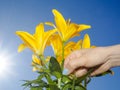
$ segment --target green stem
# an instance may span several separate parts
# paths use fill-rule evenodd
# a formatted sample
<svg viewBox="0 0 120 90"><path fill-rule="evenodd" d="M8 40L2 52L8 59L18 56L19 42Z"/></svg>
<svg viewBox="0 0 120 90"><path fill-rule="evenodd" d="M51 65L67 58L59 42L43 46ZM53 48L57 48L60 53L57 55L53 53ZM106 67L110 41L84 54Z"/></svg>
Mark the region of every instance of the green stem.
<svg viewBox="0 0 120 90"><path fill-rule="evenodd" d="M41 61L41 63L44 69L48 68L47 67L45 63L45 59L43 55L40 55L39 57Z"/></svg>
<svg viewBox="0 0 120 90"><path fill-rule="evenodd" d="M62 89L61 88L61 78L59 78L58 81L58 88Z"/></svg>
<svg viewBox="0 0 120 90"><path fill-rule="evenodd" d="M74 74L73 78L72 89L73 90L74 90L75 86L75 84L76 76Z"/></svg>
<svg viewBox="0 0 120 90"><path fill-rule="evenodd" d="M84 87L87 88L87 78L85 78L84 83Z"/></svg>
<svg viewBox="0 0 120 90"><path fill-rule="evenodd" d="M61 67L62 72L63 71L64 59L64 42L62 42L62 58ZM58 81L58 88L62 89L61 88L61 78L59 78Z"/></svg>
<svg viewBox="0 0 120 90"><path fill-rule="evenodd" d="M63 40L62 45L62 59L61 68L63 72L64 60L64 52L65 42Z"/></svg>
<svg viewBox="0 0 120 90"><path fill-rule="evenodd" d="M64 60L64 42L62 42L62 60Z"/></svg>

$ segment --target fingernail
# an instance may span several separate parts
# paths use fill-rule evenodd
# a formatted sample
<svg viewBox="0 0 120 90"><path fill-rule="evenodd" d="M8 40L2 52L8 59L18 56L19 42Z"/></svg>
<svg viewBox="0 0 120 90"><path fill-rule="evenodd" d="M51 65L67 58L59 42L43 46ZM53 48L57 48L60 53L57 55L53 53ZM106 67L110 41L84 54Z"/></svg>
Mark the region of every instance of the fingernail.
<svg viewBox="0 0 120 90"><path fill-rule="evenodd" d="M69 71L67 70L69 69L64 68L63 73L65 75L67 75Z"/></svg>

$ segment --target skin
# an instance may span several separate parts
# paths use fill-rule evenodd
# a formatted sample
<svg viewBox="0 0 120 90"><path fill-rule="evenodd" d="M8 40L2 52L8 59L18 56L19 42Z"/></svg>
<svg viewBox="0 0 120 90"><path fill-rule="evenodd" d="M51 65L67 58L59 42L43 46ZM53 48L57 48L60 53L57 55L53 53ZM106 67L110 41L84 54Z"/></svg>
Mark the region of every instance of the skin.
<svg viewBox="0 0 120 90"><path fill-rule="evenodd" d="M70 75L70 73L74 73L77 77L80 77L84 75L88 72L89 69L93 68L95 69L91 74L91 76L97 75L102 73L110 69L111 68L115 67L120 66L120 45L113 45L115 46L102 47L98 47L94 48L84 49L72 52L65 60L64 65L64 66L67 70L68 69Z"/></svg>

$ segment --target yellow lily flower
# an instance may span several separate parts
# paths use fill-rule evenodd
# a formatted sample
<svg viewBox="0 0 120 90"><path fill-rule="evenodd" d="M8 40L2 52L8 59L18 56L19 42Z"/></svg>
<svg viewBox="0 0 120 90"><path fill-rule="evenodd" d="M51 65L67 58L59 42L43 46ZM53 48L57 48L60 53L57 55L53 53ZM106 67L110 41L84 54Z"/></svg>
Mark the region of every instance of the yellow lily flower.
<svg viewBox="0 0 120 90"><path fill-rule="evenodd" d="M83 30L91 28L91 26L90 25L80 24L80 25L73 23L69 22L71 21L69 20L66 21L60 12L59 12L55 9L52 10L52 11L54 15L54 19L55 21L56 27L58 32L63 42L65 42L69 40L69 39L79 35L79 32L83 31ZM53 26L55 27L55 25L51 24L52 23L47 23L48 25Z"/></svg>
<svg viewBox="0 0 120 90"><path fill-rule="evenodd" d="M21 38L24 43L19 46L18 48L18 52L20 52L26 48L24 47L27 47L31 49L35 54L39 55L43 55L44 50L49 41L49 39L52 35L52 34L56 32L56 29L52 30L51 30L44 32L44 27L43 23L40 23L40 24L36 26L36 30L34 34L35 35L32 35L27 32L21 31L17 31L16 34Z"/></svg>
<svg viewBox="0 0 120 90"><path fill-rule="evenodd" d="M57 34L53 35L53 37L51 39L51 45L53 49L55 55L59 63L61 63L62 59L62 51L63 53L62 44L63 46L62 41L59 35ZM66 56L70 54L72 51L76 50L81 49L82 40L79 40L77 43L73 42L72 41L67 43L64 48L64 58L66 58Z"/></svg>
<svg viewBox="0 0 120 90"><path fill-rule="evenodd" d="M32 57L32 61L33 71L41 71L42 69L43 64L39 57L37 55L33 54ZM51 57L47 56L44 62L44 64L49 63L47 62L51 59L49 58Z"/></svg>
<svg viewBox="0 0 120 90"><path fill-rule="evenodd" d="M32 57L32 61L33 71L39 71L40 69L39 68L42 64L41 65L41 60L36 56L38 55L33 54Z"/></svg>
<svg viewBox="0 0 120 90"><path fill-rule="evenodd" d="M33 54L32 57L32 61L33 59L32 64L33 66L37 64L38 65L42 65L41 60L36 56L38 55Z"/></svg>

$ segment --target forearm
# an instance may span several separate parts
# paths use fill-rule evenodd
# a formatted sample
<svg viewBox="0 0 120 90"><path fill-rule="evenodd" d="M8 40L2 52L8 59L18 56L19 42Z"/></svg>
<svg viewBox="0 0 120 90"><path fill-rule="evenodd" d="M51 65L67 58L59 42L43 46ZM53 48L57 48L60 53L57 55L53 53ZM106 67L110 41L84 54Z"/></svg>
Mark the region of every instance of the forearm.
<svg viewBox="0 0 120 90"><path fill-rule="evenodd" d="M108 59L109 59L111 63L111 67L113 67L120 66L120 45L116 45L108 47L108 52L109 54Z"/></svg>

